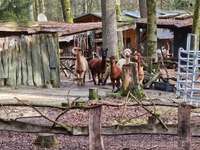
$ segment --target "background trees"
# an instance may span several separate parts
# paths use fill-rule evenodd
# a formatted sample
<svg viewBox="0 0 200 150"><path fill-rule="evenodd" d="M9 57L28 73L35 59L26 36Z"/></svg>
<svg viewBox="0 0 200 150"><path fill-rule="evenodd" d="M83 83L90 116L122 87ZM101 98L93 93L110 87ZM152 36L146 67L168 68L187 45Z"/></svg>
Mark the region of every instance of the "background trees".
<svg viewBox="0 0 200 150"><path fill-rule="evenodd" d="M117 28L116 17L115 0L101 0L102 8L102 16L103 34L103 47L104 49L108 48L109 50L108 55L111 56L116 56L117 47L118 43L117 36Z"/></svg>
<svg viewBox="0 0 200 150"><path fill-rule="evenodd" d="M73 23L73 16L71 7L71 3L70 0L60 0L61 2L62 9L64 21L68 23Z"/></svg>
<svg viewBox="0 0 200 150"><path fill-rule="evenodd" d="M30 20L31 18L30 8L31 6L31 1L23 0L0 0L0 20L7 21L23 21Z"/></svg>

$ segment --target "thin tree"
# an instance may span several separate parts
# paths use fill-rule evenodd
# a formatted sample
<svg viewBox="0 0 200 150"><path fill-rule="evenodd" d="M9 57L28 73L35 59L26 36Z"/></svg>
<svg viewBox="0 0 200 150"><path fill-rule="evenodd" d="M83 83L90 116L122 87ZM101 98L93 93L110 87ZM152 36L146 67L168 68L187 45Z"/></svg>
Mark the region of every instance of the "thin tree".
<svg viewBox="0 0 200 150"><path fill-rule="evenodd" d="M195 2L194 9L193 20L192 33L196 34L200 39L200 0L196 0ZM198 41L197 44L199 44L200 45Z"/></svg>
<svg viewBox="0 0 200 150"><path fill-rule="evenodd" d="M73 23L73 18L71 6L71 1L69 0L61 0L61 3L63 15L64 21L68 23Z"/></svg>
<svg viewBox="0 0 200 150"><path fill-rule="evenodd" d="M120 7L121 3L120 0L116 0L116 12L117 20L118 22L121 18L121 5Z"/></svg>
<svg viewBox="0 0 200 150"><path fill-rule="evenodd" d="M45 9L44 0L33 0L33 7L32 5L33 9L33 14L35 22L36 21L39 14L41 13L45 13Z"/></svg>
<svg viewBox="0 0 200 150"><path fill-rule="evenodd" d="M141 18L147 18L147 7L146 0L139 0L139 6L140 14Z"/></svg>
<svg viewBox="0 0 200 150"><path fill-rule="evenodd" d="M102 17L103 35L103 47L104 49L108 48L109 50L108 55L111 56L116 56L117 47L118 43L117 36L117 30L116 13L115 4L115 0L101 0L102 13Z"/></svg>
<svg viewBox="0 0 200 150"><path fill-rule="evenodd" d="M193 22L192 33L197 34L199 34L200 18L200 0L196 0L195 3L194 7Z"/></svg>
<svg viewBox="0 0 200 150"><path fill-rule="evenodd" d="M156 54L157 44L157 25L156 8L156 2L158 1L154 0L147 0L147 23L148 21L147 26L147 47L146 56L151 59L151 58L155 57L154 58L157 62L157 58L155 54ZM150 73L151 71L151 67L149 69ZM152 65L148 65L150 66Z"/></svg>
<svg viewBox="0 0 200 150"><path fill-rule="evenodd" d="M139 4L140 16L142 18L147 18L147 5L146 0L139 0ZM138 48L144 52L144 51L148 51L145 49L147 49L146 38L147 30L145 29L144 28L141 32L140 30L141 34L142 35L146 35L141 37L145 38L143 39L142 40L138 46L140 46ZM139 37L138 41L140 39Z"/></svg>

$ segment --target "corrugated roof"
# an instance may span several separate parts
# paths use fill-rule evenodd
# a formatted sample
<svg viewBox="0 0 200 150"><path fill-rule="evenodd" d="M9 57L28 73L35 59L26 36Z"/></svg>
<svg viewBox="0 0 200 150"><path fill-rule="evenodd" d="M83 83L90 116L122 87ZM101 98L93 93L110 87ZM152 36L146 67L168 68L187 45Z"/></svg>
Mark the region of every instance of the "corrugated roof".
<svg viewBox="0 0 200 150"><path fill-rule="evenodd" d="M157 17L160 18L170 18L183 15L188 15L188 13L184 11L179 10L169 11L161 10L157 10ZM140 13L140 11L138 10L128 10L130 11L125 10L124 12L123 10L123 15L124 15L134 18L141 18Z"/></svg>
<svg viewBox="0 0 200 150"><path fill-rule="evenodd" d="M101 22L89 23L78 23L70 24L58 22L37 22L33 23L25 25L19 25L15 23L0 23L0 32L11 32L9 33L16 32L30 34L32 34L40 32L58 32L60 36L63 35L69 35L73 34L87 31L92 30L100 29L102 28L102 24Z"/></svg>
<svg viewBox="0 0 200 150"><path fill-rule="evenodd" d="M93 16L97 17L101 19L102 17L102 13L100 12L91 12L93 13L89 13L83 14L73 19L76 20L77 20L83 17L89 16ZM131 22L132 21L133 23L133 18L127 15L124 14L126 13L122 13L121 17L120 15L120 20L117 21L120 22Z"/></svg>
<svg viewBox="0 0 200 150"><path fill-rule="evenodd" d="M174 27L179 28L188 27L192 26L193 20L190 16L189 18L183 19L170 18L168 19L157 19L157 26L161 27L165 27L174 28ZM137 26L143 26L143 27L147 25L147 19L145 18L140 18L142 19L137 19L136 22Z"/></svg>

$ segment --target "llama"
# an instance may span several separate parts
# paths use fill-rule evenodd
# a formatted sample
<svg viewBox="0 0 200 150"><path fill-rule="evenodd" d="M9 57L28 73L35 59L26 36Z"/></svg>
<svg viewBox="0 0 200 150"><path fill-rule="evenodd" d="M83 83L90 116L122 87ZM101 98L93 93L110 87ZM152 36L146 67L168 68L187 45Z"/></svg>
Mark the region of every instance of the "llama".
<svg viewBox="0 0 200 150"><path fill-rule="evenodd" d="M112 84L112 89L113 87L112 91L115 92L119 91L120 89L120 80L122 76L122 71L120 67L116 64L116 61L114 56L111 56L110 59L110 64L111 70L110 77ZM114 91L116 86L118 88L116 89L118 90Z"/></svg>
<svg viewBox="0 0 200 150"><path fill-rule="evenodd" d="M97 58L93 58L93 59L89 61L89 67L91 71L92 76L94 84L96 85L96 74L98 77L98 84L99 86L102 82L103 74L105 73L106 69L106 63L107 53L108 49L103 50L103 48L101 51L102 59Z"/></svg>
<svg viewBox="0 0 200 150"><path fill-rule="evenodd" d="M80 47L75 47L72 49L72 53L76 56L75 65L75 71L77 78L77 84L82 86L83 85L85 84L85 76L86 72L88 69L88 63L86 59L83 55L82 51Z"/></svg>
<svg viewBox="0 0 200 150"><path fill-rule="evenodd" d="M127 49L124 50L122 54L122 55L124 58L119 59L118 63L117 64L122 70L123 65L125 64L129 64L130 63L130 59L132 52L131 50L127 48Z"/></svg>
<svg viewBox="0 0 200 150"><path fill-rule="evenodd" d="M130 63L130 59L132 52L131 50L127 48L128 49L123 50L122 55L123 59L122 57L117 63L117 66L120 67L121 71L124 64L129 64ZM106 72L104 75L104 78L103 85L105 85L107 80L110 75L111 70L110 67L111 66L107 67Z"/></svg>
<svg viewBox="0 0 200 150"><path fill-rule="evenodd" d="M144 84L143 83L144 77L144 72L142 64L142 57L140 52L139 51L135 51L134 54L134 59L137 64L137 69L139 80L140 85Z"/></svg>

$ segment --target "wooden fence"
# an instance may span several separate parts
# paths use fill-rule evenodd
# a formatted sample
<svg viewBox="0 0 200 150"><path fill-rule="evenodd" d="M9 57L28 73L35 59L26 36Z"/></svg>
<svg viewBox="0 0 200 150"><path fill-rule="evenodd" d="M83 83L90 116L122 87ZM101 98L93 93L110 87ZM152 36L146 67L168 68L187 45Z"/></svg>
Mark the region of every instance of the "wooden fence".
<svg viewBox="0 0 200 150"><path fill-rule="evenodd" d="M40 34L25 35L1 37L0 40L0 76L1 86L9 86L16 87L21 85L41 87L47 87L51 86L55 87L59 87L60 80L59 71L59 51L58 38L57 34L49 33L44 33Z"/></svg>

